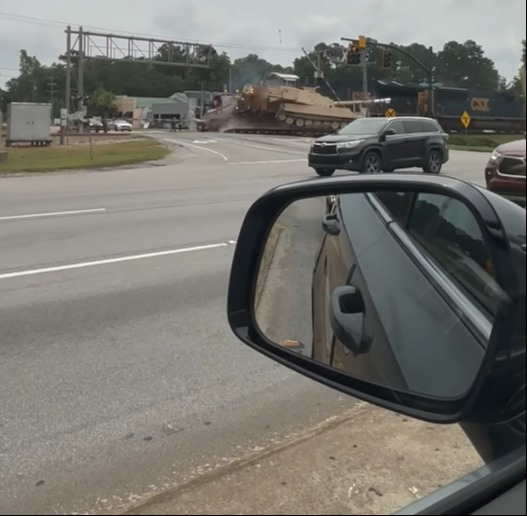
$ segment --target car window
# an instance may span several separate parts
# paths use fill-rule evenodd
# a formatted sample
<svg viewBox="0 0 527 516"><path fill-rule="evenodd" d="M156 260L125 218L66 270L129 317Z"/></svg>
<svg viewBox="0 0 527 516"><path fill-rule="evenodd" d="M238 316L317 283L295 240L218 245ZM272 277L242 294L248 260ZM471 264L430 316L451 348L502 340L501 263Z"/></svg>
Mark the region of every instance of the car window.
<svg viewBox="0 0 527 516"><path fill-rule="evenodd" d="M406 226L406 223L412 203L415 194L410 192L380 192L375 194L375 198L381 203L383 208L387 210L388 214L392 216L402 227Z"/></svg>
<svg viewBox="0 0 527 516"><path fill-rule="evenodd" d="M405 120L404 123L405 132L409 134L412 133L419 133L423 132L422 126L420 120Z"/></svg>
<svg viewBox="0 0 527 516"><path fill-rule="evenodd" d="M423 131L426 132L440 132L440 128L434 123L428 120L425 120L421 121Z"/></svg>
<svg viewBox="0 0 527 516"><path fill-rule="evenodd" d="M456 199L435 194L426 194L422 193L417 196L409 217L408 228L409 232L440 266L479 306L492 315L496 315L498 299L495 289L493 263L491 254L482 232L474 216L465 204Z"/></svg>
<svg viewBox="0 0 527 516"><path fill-rule="evenodd" d="M403 122L399 120L395 120L395 121L390 122L387 127L387 131L389 129L393 129L396 133L397 134L404 134L405 132L405 128Z"/></svg>

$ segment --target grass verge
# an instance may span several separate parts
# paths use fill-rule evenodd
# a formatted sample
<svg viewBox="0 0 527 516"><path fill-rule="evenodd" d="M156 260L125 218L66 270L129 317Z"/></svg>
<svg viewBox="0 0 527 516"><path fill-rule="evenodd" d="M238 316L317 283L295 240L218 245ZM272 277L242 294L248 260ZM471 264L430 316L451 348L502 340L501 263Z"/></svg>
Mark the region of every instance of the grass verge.
<svg viewBox="0 0 527 516"><path fill-rule="evenodd" d="M100 168L132 164L161 159L169 153L168 149L155 140L149 139L139 139L135 141L121 142L109 144L93 145L91 156L89 146L62 147L56 146L45 148L32 147L12 148L7 149L8 155L7 161L0 163L0 173L27 172L39 172L75 169Z"/></svg>
<svg viewBox="0 0 527 516"><path fill-rule="evenodd" d="M517 140L524 138L524 136L520 134L470 134L466 135L462 134L451 134L449 138L449 148L457 150L466 150L478 152L492 152L497 147L502 144Z"/></svg>

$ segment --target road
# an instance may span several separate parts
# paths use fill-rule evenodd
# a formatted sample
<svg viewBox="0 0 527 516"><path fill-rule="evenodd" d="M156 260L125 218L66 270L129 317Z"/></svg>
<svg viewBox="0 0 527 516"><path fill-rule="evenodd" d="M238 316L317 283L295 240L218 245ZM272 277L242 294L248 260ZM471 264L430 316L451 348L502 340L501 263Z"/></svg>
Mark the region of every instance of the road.
<svg viewBox="0 0 527 516"><path fill-rule="evenodd" d="M116 512L155 493L225 464L349 408L354 402L288 371L243 346L229 333L225 312L227 283L234 245L245 211L256 197L274 185L313 176L304 161L308 144L305 139L266 136L160 133L156 135L177 149L162 165L117 170L30 175L0 178L0 378L0 513L19 514ZM486 155L453 152L445 172L482 183Z"/></svg>

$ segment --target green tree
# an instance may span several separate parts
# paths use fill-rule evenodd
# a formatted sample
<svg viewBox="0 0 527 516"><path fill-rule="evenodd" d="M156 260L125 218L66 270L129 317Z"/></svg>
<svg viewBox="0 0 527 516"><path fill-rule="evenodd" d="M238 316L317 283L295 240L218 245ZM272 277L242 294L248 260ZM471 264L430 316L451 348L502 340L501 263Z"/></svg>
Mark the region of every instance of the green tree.
<svg viewBox="0 0 527 516"><path fill-rule="evenodd" d="M111 92L101 87L99 87L91 94L88 107L91 114L110 117L115 115L117 111L116 96Z"/></svg>
<svg viewBox="0 0 527 516"><path fill-rule="evenodd" d="M482 47L472 40L468 40L464 43L452 41L445 44L442 51L438 53L437 62L436 76L438 80L448 86L463 87L472 89L487 90L497 89L499 85L499 74L492 60L485 56Z"/></svg>
<svg viewBox="0 0 527 516"><path fill-rule="evenodd" d="M401 53L394 52L396 77L398 82L418 84L428 82L428 76L425 70L407 56ZM433 51L424 45L417 43L412 43L411 45L400 47L408 52L428 68L434 70L436 63L437 56Z"/></svg>
<svg viewBox="0 0 527 516"><path fill-rule="evenodd" d="M231 71L233 87L236 89L240 89L247 84L256 83L264 79L266 75L273 71L278 72L283 72L288 71L283 66L273 64L255 54L250 54L245 57L234 60Z"/></svg>

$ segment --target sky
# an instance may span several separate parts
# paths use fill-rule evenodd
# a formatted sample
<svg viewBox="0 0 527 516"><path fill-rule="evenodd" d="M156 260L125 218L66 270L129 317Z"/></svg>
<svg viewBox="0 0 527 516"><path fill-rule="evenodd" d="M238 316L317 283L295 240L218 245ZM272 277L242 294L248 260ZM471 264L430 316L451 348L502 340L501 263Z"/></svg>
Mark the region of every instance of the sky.
<svg viewBox="0 0 527 516"><path fill-rule="evenodd" d="M22 47L45 64L51 64L65 49L66 42L64 30L68 23L77 28L81 25L88 30L110 31L157 37L172 40L211 43L235 59L252 52L271 62L288 65L302 53L301 48L311 49L317 42L338 43L341 37L356 37L362 34L380 41L405 45L416 42L431 46L437 51L449 40L465 41L470 38L482 45L487 56L495 62L499 72L511 81L517 72L521 57L521 41L526 35L526 0L386 0L204 0L74 0L0 0L0 88L11 77L17 75L19 52Z"/></svg>

